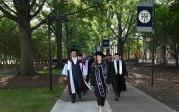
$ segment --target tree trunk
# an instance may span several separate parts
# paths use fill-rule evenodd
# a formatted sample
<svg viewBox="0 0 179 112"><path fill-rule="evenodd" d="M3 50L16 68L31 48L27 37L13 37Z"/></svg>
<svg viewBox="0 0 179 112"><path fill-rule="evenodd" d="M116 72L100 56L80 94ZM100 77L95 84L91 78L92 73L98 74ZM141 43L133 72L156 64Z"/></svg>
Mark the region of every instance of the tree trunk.
<svg viewBox="0 0 179 112"><path fill-rule="evenodd" d="M163 60L163 64L166 64L166 41L162 48L162 54Z"/></svg>
<svg viewBox="0 0 179 112"><path fill-rule="evenodd" d="M179 54L178 56L179 50L179 45L178 44L179 42L177 42L176 45L176 67L178 64L178 58Z"/></svg>
<svg viewBox="0 0 179 112"><path fill-rule="evenodd" d="M56 21L56 35L57 49L57 66L61 68L62 66L62 23L58 21Z"/></svg>
<svg viewBox="0 0 179 112"><path fill-rule="evenodd" d="M129 62L130 58L130 49L128 49L127 54L127 59Z"/></svg>
<svg viewBox="0 0 179 112"><path fill-rule="evenodd" d="M118 27L118 37L117 50L118 53L121 53L122 58L123 56L124 42L123 43L122 36L122 26L121 17L122 19L120 12L118 15L117 13Z"/></svg>
<svg viewBox="0 0 179 112"><path fill-rule="evenodd" d="M124 44L121 38L119 37L118 37L117 50L118 53L121 53L121 56L123 56L123 52Z"/></svg>
<svg viewBox="0 0 179 112"><path fill-rule="evenodd" d="M71 34L69 27L67 23L65 24L66 28L65 26L66 30L66 45L67 55L68 59L70 56L70 32Z"/></svg>
<svg viewBox="0 0 179 112"><path fill-rule="evenodd" d="M30 28L30 21L28 24L28 22L24 24L22 23L23 24L19 24L19 26L21 37L21 75L33 75L34 71L33 64L33 49L32 40L31 36L32 32Z"/></svg>

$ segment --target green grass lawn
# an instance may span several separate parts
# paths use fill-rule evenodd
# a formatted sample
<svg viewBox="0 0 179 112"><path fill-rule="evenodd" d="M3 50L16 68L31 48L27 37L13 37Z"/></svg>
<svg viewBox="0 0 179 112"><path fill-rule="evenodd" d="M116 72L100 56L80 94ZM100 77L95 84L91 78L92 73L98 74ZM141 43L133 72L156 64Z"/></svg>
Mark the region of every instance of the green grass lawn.
<svg viewBox="0 0 179 112"><path fill-rule="evenodd" d="M42 73L42 75L50 73L49 72L49 70L47 69L37 69L36 72L37 73L41 75ZM62 70L61 70L57 68L52 68L52 75L60 75Z"/></svg>
<svg viewBox="0 0 179 112"><path fill-rule="evenodd" d="M51 92L48 87L42 88L31 88L25 89L27 88L20 89L4 90L0 90L0 112L50 112L50 111L55 103L58 99L63 91L64 87L63 85L59 85L61 86L57 86L53 87L53 91Z"/></svg>

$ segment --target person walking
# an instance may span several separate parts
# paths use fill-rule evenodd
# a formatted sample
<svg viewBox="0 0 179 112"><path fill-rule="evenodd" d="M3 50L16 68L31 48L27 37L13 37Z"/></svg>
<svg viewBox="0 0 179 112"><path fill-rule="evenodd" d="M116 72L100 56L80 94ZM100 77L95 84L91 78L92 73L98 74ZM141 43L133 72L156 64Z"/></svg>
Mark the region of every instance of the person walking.
<svg viewBox="0 0 179 112"><path fill-rule="evenodd" d="M93 85L95 95L97 99L98 109L99 107L99 112L103 112L104 110L104 108L103 108L105 104L106 95L107 87L106 81L107 75L107 65L104 60L103 57L104 56L102 52L99 51L95 53L95 60L93 64L92 64L90 80L91 82L92 87Z"/></svg>
<svg viewBox="0 0 179 112"><path fill-rule="evenodd" d="M90 87L85 80L86 74L83 73L87 73L83 71L85 71L85 67L83 66L82 61L81 59L78 59L78 51L76 49L72 49L71 52L71 57L64 66L62 73L62 75L64 75L65 76L68 83L68 86L69 94L71 97L71 101L73 104L76 100L76 95L78 95L79 99L81 99L81 95L82 91L84 93L88 90L90 90Z"/></svg>
<svg viewBox="0 0 179 112"><path fill-rule="evenodd" d="M119 97L120 97L121 91L126 91L126 81L125 76L128 76L128 74L126 66L124 61L123 61L120 53L115 53L115 56L113 62L112 60L110 76L114 92L115 92L115 101L118 101Z"/></svg>

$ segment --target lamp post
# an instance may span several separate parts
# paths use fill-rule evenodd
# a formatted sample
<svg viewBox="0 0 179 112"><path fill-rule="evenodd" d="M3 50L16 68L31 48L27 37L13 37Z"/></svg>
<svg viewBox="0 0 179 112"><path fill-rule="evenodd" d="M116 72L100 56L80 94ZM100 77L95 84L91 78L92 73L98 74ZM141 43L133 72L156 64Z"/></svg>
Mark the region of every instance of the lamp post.
<svg viewBox="0 0 179 112"><path fill-rule="evenodd" d="M154 84L154 68L155 54L154 56L155 49L155 45L154 47L155 43L155 0L152 0L153 4L153 30L152 35L153 33L152 40L152 67L151 80L152 78L151 83L152 88Z"/></svg>
<svg viewBox="0 0 179 112"><path fill-rule="evenodd" d="M56 35L57 50L57 66L60 68L62 68L62 50L63 52L62 47L62 36L63 38L62 29L62 24L63 22L67 22L68 20L67 16L65 14L61 14L58 12L57 11L57 15L58 16L54 17L54 19L56 23L55 35Z"/></svg>
<svg viewBox="0 0 179 112"><path fill-rule="evenodd" d="M154 41L155 34L154 29L155 31L155 0L149 0L151 1L143 2L139 2L137 5L137 31L142 32L151 32L152 34L152 66L151 81L151 86L153 86L154 74L153 76L154 72L154 48L155 50L154 45L154 43L155 39Z"/></svg>
<svg viewBox="0 0 179 112"><path fill-rule="evenodd" d="M52 63L51 48L51 25L52 21L54 21L55 19L55 21L60 23L61 25L63 21L64 22L68 22L68 18L67 15L63 14L58 14L60 15L53 16L49 15L47 20L48 30L48 67L49 73L48 71L49 77L49 88L51 92L52 90L52 77L53 79L52 74ZM59 38L62 38L62 28L59 29L60 35L61 37ZM62 27L62 26L63 25L59 26Z"/></svg>
<svg viewBox="0 0 179 112"><path fill-rule="evenodd" d="M49 14L47 22L48 28L48 66L49 72L48 70L49 78L49 88L51 92L52 90L52 67L51 54L51 26L50 28L51 22L51 17Z"/></svg>
<svg viewBox="0 0 179 112"><path fill-rule="evenodd" d="M106 49L106 54L109 55L110 51L110 39L108 38L104 38L102 42L102 50L105 49Z"/></svg>

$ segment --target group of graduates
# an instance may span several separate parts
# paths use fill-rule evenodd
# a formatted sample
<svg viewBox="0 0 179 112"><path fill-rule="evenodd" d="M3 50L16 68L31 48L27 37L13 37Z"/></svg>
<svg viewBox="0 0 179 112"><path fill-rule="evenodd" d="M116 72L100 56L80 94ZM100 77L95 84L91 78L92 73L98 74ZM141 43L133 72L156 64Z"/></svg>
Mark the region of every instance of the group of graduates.
<svg viewBox="0 0 179 112"><path fill-rule="evenodd" d="M115 94L114 99L116 101L118 101L121 93L121 91L126 91L126 87L125 76L127 76L128 75L125 63L123 61L120 53L115 53L114 58L110 55L104 56L103 52L99 51L95 52L92 57L87 57L86 53L81 56L82 55L78 55L78 50L72 48L70 57L67 61L64 66L62 73L64 77L64 81L65 79L68 83L68 86L69 94L71 97L71 101L73 104L76 100L77 95L80 101L83 92L85 94L89 89L90 91L92 87L93 88L97 101L98 106L99 108L99 112L103 112L106 96L107 91L109 90L108 85L108 84L112 84L113 89Z"/></svg>

